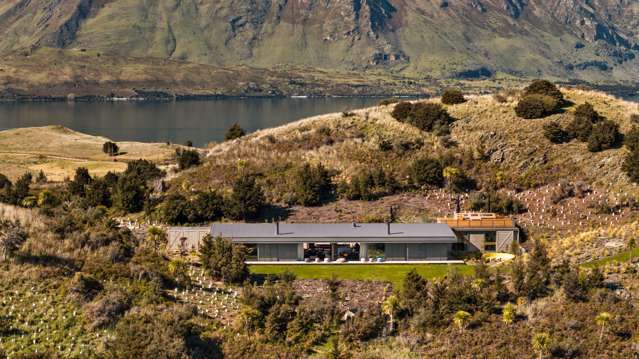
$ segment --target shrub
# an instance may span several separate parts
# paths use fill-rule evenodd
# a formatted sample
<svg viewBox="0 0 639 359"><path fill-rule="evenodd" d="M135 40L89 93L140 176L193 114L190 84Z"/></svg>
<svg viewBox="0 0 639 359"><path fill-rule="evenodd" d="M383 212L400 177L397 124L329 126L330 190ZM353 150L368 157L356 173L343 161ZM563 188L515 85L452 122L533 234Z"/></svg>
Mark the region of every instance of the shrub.
<svg viewBox="0 0 639 359"><path fill-rule="evenodd" d="M557 102L554 98L544 95L532 94L524 97L520 100L515 109L517 116L526 119L534 119L546 117L555 113L558 107Z"/></svg>
<svg viewBox="0 0 639 359"><path fill-rule="evenodd" d="M227 141L237 139L243 137L246 133L244 129L237 123L234 123L228 130L225 135L225 140Z"/></svg>
<svg viewBox="0 0 639 359"><path fill-rule="evenodd" d="M413 104L409 102L401 102L397 104L396 104L391 114L393 118L394 118L398 121L402 122L406 121L412 112L413 108Z"/></svg>
<svg viewBox="0 0 639 359"><path fill-rule="evenodd" d="M140 159L128 163L127 168L123 174L125 176L132 177L144 183L156 179L163 177L166 173L160 169L152 162L147 160Z"/></svg>
<svg viewBox="0 0 639 359"><path fill-rule="evenodd" d="M594 109L592 105L588 103L578 105L575 111L573 121L569 125L567 129L570 136L583 142L587 142L592 132L593 125L597 123L603 119Z"/></svg>
<svg viewBox="0 0 639 359"><path fill-rule="evenodd" d="M27 234L18 222L12 222L0 219L0 261L5 261L15 256L27 239Z"/></svg>
<svg viewBox="0 0 639 359"><path fill-rule="evenodd" d="M619 131L618 124L608 120L603 120L593 126L591 134L588 139L588 150L592 152L596 152L618 147L622 141L622 136Z"/></svg>
<svg viewBox="0 0 639 359"><path fill-rule="evenodd" d="M432 103L420 103L415 104L409 118L409 123L422 130L428 132L433 131L440 135L448 134L449 130L448 126L454 121L453 120L445 109L440 104Z"/></svg>
<svg viewBox="0 0 639 359"><path fill-rule="evenodd" d="M71 282L69 290L70 295L80 302L87 302L92 300L103 288L102 284L96 279L90 275L82 273L76 273L74 277Z"/></svg>
<svg viewBox="0 0 639 359"><path fill-rule="evenodd" d="M635 124L639 124L639 114L631 114L630 117L631 122Z"/></svg>
<svg viewBox="0 0 639 359"><path fill-rule="evenodd" d="M544 135L551 143L558 144L569 142L571 138L568 132L564 130L560 124L555 121L551 121L553 122L548 123L543 126L543 131Z"/></svg>
<svg viewBox="0 0 639 359"><path fill-rule="evenodd" d="M48 190L43 190L39 195L38 194L37 205L42 208L52 208L57 206L60 204L60 200L50 191Z"/></svg>
<svg viewBox="0 0 639 359"><path fill-rule="evenodd" d="M374 339L380 336L386 324L386 320L379 306L370 306L365 310L358 312L354 317L347 321L342 331L342 334L346 340L359 343L373 339Z"/></svg>
<svg viewBox="0 0 639 359"><path fill-rule="evenodd" d="M444 104L450 105L459 104L466 102L466 100L461 90L457 89L450 88L445 90L440 101Z"/></svg>
<svg viewBox="0 0 639 359"><path fill-rule="evenodd" d="M222 357L215 341L201 337L202 329L194 324L194 309L189 307L135 307L117 323L112 337L106 342L105 347L106 356L114 359L137 358L187 358Z"/></svg>
<svg viewBox="0 0 639 359"><path fill-rule="evenodd" d="M0 190L8 189L12 187L12 183L4 174L0 174Z"/></svg>
<svg viewBox="0 0 639 359"><path fill-rule="evenodd" d="M631 130L624 136L624 144L630 151L634 151L638 149L639 149L639 129L637 126L633 126ZM1 190L2 186L0 183L0 188Z"/></svg>
<svg viewBox="0 0 639 359"><path fill-rule="evenodd" d="M176 149L176 156L178 164L178 169L183 170L200 165L201 161L199 152L196 150L188 150Z"/></svg>
<svg viewBox="0 0 639 359"><path fill-rule="evenodd" d="M438 160L430 158L422 158L414 161L409 168L409 176L413 184L417 186L427 186L442 187L444 183L443 170L441 163Z"/></svg>
<svg viewBox="0 0 639 359"><path fill-rule="evenodd" d="M108 141L103 144L102 149L104 153L109 155L110 156L114 156L118 155L119 151L119 149L118 145L113 142L109 141Z"/></svg>
<svg viewBox="0 0 639 359"><path fill-rule="evenodd" d="M248 267L245 262L246 258L246 248L242 245L233 244L230 240L219 237L214 240L208 235L202 239L199 251L199 256L203 267L212 278L217 280L221 280L227 283L233 283L238 284L242 283L247 279L249 274Z"/></svg>
<svg viewBox="0 0 639 359"><path fill-rule="evenodd" d="M295 174L293 187L294 199L296 203L305 206L316 206L327 200L332 194L334 188L329 171L320 164L313 166L307 163L297 170Z"/></svg>
<svg viewBox="0 0 639 359"><path fill-rule="evenodd" d="M535 95L541 95L550 97L555 100L557 105L561 105L564 101L564 97L560 90L552 82L545 80L534 80L529 86L525 88L523 92L524 96Z"/></svg>
<svg viewBox="0 0 639 359"><path fill-rule="evenodd" d="M91 330L100 329L113 326L126 311L130 308L131 302L131 298L123 292L117 291L111 291L100 298L86 305L83 309Z"/></svg>
<svg viewBox="0 0 639 359"><path fill-rule="evenodd" d="M626 154L624 161L622 165L622 169L633 183L639 183L639 149L635 149Z"/></svg>
<svg viewBox="0 0 639 359"><path fill-rule="evenodd" d="M476 188L476 181L465 173L462 169L450 166L443 169L443 175L446 180L447 185L449 189L453 192L458 193L466 192L472 190Z"/></svg>
<svg viewBox="0 0 639 359"><path fill-rule="evenodd" d="M257 217L265 202L264 194L260 185L256 181L254 176L242 176L237 179L233 185L233 191L229 201L226 213L233 219L242 220L253 219Z"/></svg>

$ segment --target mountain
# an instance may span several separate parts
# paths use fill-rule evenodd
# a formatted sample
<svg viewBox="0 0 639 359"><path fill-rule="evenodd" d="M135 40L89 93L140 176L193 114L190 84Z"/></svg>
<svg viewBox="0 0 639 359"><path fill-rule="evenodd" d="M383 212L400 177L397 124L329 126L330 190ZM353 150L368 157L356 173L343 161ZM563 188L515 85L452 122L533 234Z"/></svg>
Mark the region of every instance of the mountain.
<svg viewBox="0 0 639 359"><path fill-rule="evenodd" d="M393 73L416 78L469 78L508 75L519 77L547 77L596 83L639 82L639 0L421 0L164 0L150 1L126 0L5 0L0 6L0 53L7 54L43 47L95 50L104 53L146 58L162 58L223 67L242 65L270 68L277 66L303 66L344 71L348 70Z"/></svg>

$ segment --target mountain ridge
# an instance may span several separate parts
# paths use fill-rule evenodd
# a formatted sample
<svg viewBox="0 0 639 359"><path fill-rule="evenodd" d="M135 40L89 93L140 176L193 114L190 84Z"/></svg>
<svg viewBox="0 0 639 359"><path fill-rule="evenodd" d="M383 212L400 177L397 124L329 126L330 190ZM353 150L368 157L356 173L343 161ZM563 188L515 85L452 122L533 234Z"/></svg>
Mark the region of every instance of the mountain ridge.
<svg viewBox="0 0 639 359"><path fill-rule="evenodd" d="M206 0L140 2L131 0L10 0L0 6L0 29L5 35L0 41L0 54L28 51L43 47L70 49L87 49L116 55L170 59L224 67L242 65L269 68L276 66L305 66L346 71L378 71L413 77L451 78L507 76L561 78L595 83L634 82L639 81L639 15L639 3L635 0L535 0L476 0L453 2L446 0L422 2L414 0L294 1L255 0L250 2L235 0L214 1Z"/></svg>

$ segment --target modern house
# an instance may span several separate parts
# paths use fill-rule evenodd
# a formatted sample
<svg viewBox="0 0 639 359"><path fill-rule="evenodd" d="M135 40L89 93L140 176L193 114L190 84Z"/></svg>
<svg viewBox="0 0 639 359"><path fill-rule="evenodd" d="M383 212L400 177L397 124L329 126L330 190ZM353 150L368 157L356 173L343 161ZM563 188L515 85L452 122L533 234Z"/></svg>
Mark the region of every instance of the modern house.
<svg viewBox="0 0 639 359"><path fill-rule="evenodd" d="M249 254L248 262L332 262L337 261L380 262L445 261L452 260L455 254L474 252L510 252L514 241L519 241L519 230L511 218L498 217L493 214L459 213L455 217L438 219L438 223L405 224L393 223L349 223L327 224L292 223L216 223L208 227L175 227L168 229L169 249L187 252L197 250L203 237L210 234L213 238L221 237L246 246Z"/></svg>
<svg viewBox="0 0 639 359"><path fill-rule="evenodd" d="M443 261L451 259L452 246L459 241L449 226L435 223L413 224L379 223L304 224L300 223L215 223L208 230L204 227L188 229L178 227L169 229L169 247L188 251L197 249L199 242L204 235L209 234L214 237L222 237L247 246L249 250L249 261L271 262L290 261L331 261L342 260L400 262L413 261Z"/></svg>
<svg viewBox="0 0 639 359"><path fill-rule="evenodd" d="M460 242L455 246L455 250L462 252L510 252L514 241L519 244L520 238L520 234L519 229L513 219L508 217L501 217L491 213L458 213L451 217L437 219L437 223L449 225L456 234Z"/></svg>

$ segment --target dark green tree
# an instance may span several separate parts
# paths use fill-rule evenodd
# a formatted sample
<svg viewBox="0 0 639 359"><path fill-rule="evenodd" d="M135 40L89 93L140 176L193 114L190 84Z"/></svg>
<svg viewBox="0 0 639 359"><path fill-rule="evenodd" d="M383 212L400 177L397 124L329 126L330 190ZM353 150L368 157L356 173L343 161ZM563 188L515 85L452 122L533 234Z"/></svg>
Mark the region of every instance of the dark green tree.
<svg viewBox="0 0 639 359"><path fill-rule="evenodd" d="M108 141L103 144L102 149L104 153L109 155L110 156L117 156L119 153L119 148L117 144L111 141Z"/></svg>
<svg viewBox="0 0 639 359"><path fill-rule="evenodd" d="M409 315L413 315L426 305L429 293L428 292L428 283L425 278L418 274L415 269L411 269L406 275L403 280L400 295L400 301L403 308L407 311Z"/></svg>
<svg viewBox="0 0 639 359"><path fill-rule="evenodd" d="M639 183L639 149L635 149L626 154L624 161L622 165L622 169L633 183Z"/></svg>
<svg viewBox="0 0 639 359"><path fill-rule="evenodd" d="M315 206L319 205L331 197L334 187L330 173L323 165L319 164L315 166L306 163L296 172L294 180L294 186L293 190L296 203L305 206Z"/></svg>
<svg viewBox="0 0 639 359"><path fill-rule="evenodd" d="M265 198L261 186L256 181L255 176L242 176L235 180L232 194L228 204L227 212L231 218L239 220L248 220L257 218L262 208L265 204Z"/></svg>
<svg viewBox="0 0 639 359"><path fill-rule="evenodd" d="M631 152L636 150L639 149L639 127L633 125L632 129L624 136L624 144L628 149ZM1 189L1 185L0 183L0 187Z"/></svg>
<svg viewBox="0 0 639 359"><path fill-rule="evenodd" d="M119 209L129 213L136 213L142 210L147 196L145 184L137 176L124 176L120 177L113 193L113 204Z"/></svg>
<svg viewBox="0 0 639 359"><path fill-rule="evenodd" d="M244 282L248 277L248 267L245 262L246 258L246 251L245 246L234 244L229 240L219 237L213 240L210 236L206 236L202 241L199 251L199 256L203 267L211 277L217 280L221 280L227 283L231 283L238 284Z"/></svg>
<svg viewBox="0 0 639 359"><path fill-rule="evenodd" d="M102 206L111 207L111 193L107 184L103 179L95 179L85 187L85 195L82 201L83 207L87 208L92 207Z"/></svg>

